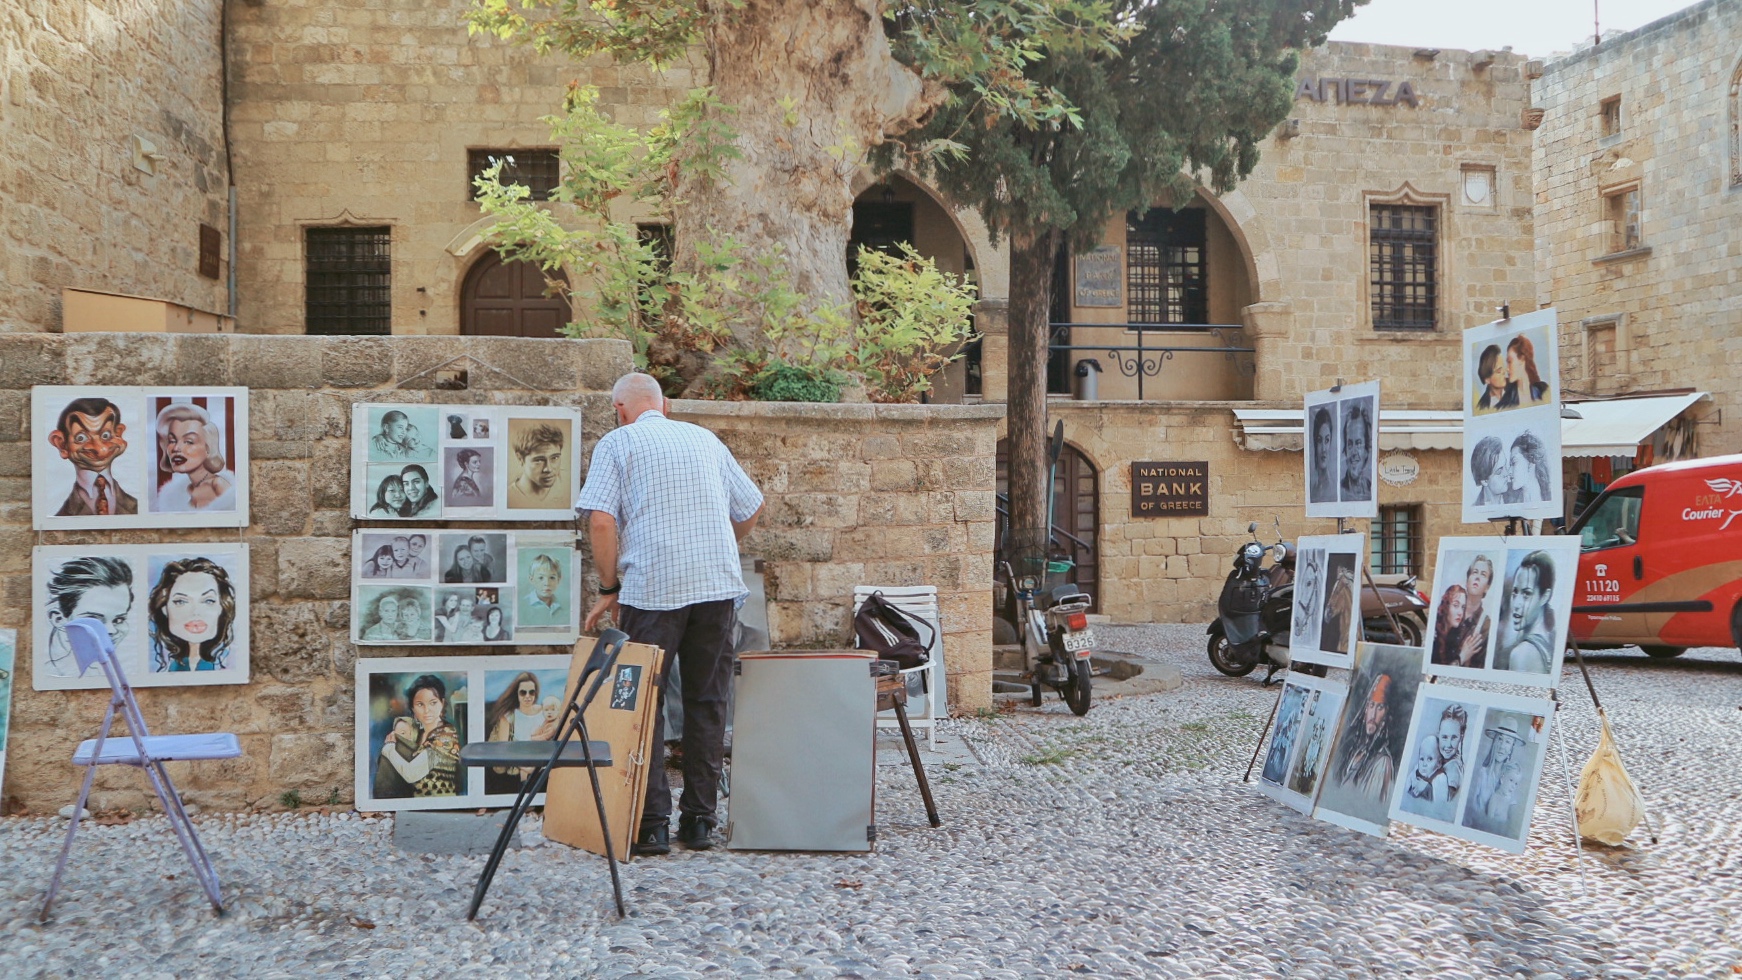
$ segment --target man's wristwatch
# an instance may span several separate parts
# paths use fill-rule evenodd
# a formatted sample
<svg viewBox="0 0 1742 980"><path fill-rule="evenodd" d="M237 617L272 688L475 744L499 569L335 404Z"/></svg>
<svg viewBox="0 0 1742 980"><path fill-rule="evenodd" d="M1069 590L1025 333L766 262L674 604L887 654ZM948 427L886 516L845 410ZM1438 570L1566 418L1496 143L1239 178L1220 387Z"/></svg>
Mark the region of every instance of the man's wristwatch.
<svg viewBox="0 0 1742 980"><path fill-rule="evenodd" d="M610 595L614 595L620 592L623 584L621 582L611 587L602 586L597 590L601 596Z"/></svg>

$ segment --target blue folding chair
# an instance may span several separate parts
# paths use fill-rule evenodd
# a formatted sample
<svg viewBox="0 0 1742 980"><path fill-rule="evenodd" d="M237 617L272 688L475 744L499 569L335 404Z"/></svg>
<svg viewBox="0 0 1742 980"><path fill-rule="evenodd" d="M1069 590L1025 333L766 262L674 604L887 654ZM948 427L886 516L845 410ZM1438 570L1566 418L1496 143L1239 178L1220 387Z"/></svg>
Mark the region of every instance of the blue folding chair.
<svg viewBox="0 0 1742 980"><path fill-rule="evenodd" d="M460 763L468 767L535 768L536 772L524 781L476 885L466 916L468 921L474 920L520 821L536 795L544 790L551 770L557 767L581 767L588 768L619 919L627 917L618 868L597 770L614 766L610 742L590 740L584 716L606 677L610 676L628 636L619 630L606 629L601 632L579 678L575 679L570 699L559 722L556 740L489 742L474 742L461 748Z"/></svg>
<svg viewBox="0 0 1742 980"><path fill-rule="evenodd" d="M71 817L67 834L39 919L46 921L57 893L98 765L131 765L143 770L157 795L165 813L215 911L223 913L217 875L165 767L164 762L227 759L241 756L239 741L233 733L151 736L121 666L116 660L113 642L106 629L92 621L73 620L63 626L81 676L94 665L101 666L113 693L97 738L81 742L72 761L88 769ZM109 738L118 710L127 723L128 735Z"/></svg>

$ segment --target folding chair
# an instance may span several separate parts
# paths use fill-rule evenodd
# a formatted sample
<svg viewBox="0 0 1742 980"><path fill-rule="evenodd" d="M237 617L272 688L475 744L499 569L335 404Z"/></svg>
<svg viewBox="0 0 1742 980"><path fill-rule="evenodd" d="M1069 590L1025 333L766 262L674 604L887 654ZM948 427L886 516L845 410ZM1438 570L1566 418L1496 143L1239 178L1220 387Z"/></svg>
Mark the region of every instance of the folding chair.
<svg viewBox="0 0 1742 980"><path fill-rule="evenodd" d="M559 738L554 741L473 742L461 748L460 764L471 767L538 767L538 771L524 782L476 886L466 917L474 920L519 823L534 796L543 791L550 772L554 767L586 767L589 771L608 862L616 906L620 918L627 917L597 769L614 767L609 742L589 740L584 715L606 677L610 676L628 636L619 630L603 630L575 685L558 727ZM570 744L577 731L580 737L578 744Z"/></svg>
<svg viewBox="0 0 1742 980"><path fill-rule="evenodd" d="M75 620L65 623L65 633L82 676L93 664L102 668L113 693L97 738L81 742L73 758L74 764L85 766L87 771L71 817L67 834L39 919L45 922L57 893L98 765L130 765L143 769L162 805L165 813L215 911L223 913L217 875L163 763L171 761L219 760L239 757L242 751L236 735L228 733L152 736L149 732L132 691L116 658L112 639L105 628L91 621ZM127 724L129 738L109 738L118 708Z"/></svg>

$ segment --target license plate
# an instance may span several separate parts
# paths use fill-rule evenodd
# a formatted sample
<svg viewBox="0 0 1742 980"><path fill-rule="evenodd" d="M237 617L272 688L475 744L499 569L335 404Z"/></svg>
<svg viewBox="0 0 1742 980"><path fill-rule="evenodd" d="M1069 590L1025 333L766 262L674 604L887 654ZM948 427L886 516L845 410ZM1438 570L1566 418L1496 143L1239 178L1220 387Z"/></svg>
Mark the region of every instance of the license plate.
<svg viewBox="0 0 1742 980"><path fill-rule="evenodd" d="M1063 637L1063 644L1065 651L1073 653L1087 653L1094 644L1094 636L1092 630L1084 630L1076 632L1066 632Z"/></svg>

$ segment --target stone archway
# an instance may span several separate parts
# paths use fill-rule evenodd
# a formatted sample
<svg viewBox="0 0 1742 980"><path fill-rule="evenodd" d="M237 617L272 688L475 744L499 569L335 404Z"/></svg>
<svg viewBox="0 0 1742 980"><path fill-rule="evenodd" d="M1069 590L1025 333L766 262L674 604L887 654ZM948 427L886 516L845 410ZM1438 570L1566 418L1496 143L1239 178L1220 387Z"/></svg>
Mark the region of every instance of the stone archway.
<svg viewBox="0 0 1742 980"><path fill-rule="evenodd" d="M1099 583L1099 471L1086 453L1067 440L1061 451L1054 477L1052 523L1056 547L1068 553L1074 565L1066 580L1079 586L1092 597L1091 611L1098 611L1101 607ZM1007 440L1001 438L997 444L996 469L996 490L999 495L1007 494Z"/></svg>

